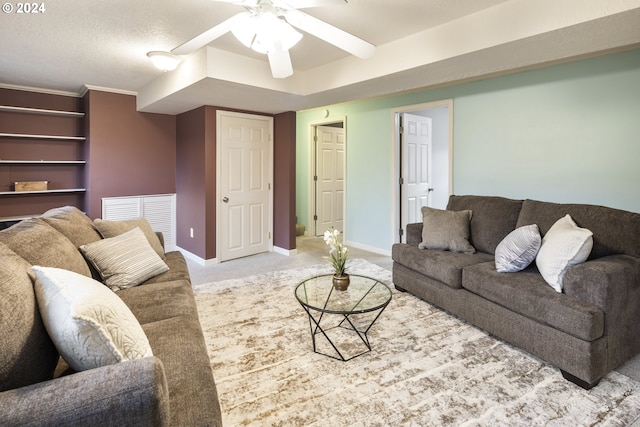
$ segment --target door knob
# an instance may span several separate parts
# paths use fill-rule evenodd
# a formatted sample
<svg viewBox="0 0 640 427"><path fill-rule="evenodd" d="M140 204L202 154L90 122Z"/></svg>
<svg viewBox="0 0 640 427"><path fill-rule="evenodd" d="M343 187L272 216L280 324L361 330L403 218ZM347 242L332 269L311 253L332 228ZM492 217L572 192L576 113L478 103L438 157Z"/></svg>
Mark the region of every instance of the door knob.
<svg viewBox="0 0 640 427"><path fill-rule="evenodd" d="M222 200L224 203L228 203L229 199L229 198L225 196L225 198L224 196Z"/></svg>

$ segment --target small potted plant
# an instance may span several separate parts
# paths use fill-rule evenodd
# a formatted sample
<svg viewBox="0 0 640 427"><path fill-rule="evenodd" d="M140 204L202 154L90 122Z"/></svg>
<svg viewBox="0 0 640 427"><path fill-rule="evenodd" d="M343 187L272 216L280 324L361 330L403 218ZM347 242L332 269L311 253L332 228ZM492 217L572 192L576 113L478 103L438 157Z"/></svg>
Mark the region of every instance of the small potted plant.
<svg viewBox="0 0 640 427"><path fill-rule="evenodd" d="M346 265L348 254L348 248L339 241L340 232L333 227L332 227L324 232L324 242L330 247L329 254L330 263L333 269L333 285L335 289L343 291L347 289L349 285L349 276L346 272Z"/></svg>

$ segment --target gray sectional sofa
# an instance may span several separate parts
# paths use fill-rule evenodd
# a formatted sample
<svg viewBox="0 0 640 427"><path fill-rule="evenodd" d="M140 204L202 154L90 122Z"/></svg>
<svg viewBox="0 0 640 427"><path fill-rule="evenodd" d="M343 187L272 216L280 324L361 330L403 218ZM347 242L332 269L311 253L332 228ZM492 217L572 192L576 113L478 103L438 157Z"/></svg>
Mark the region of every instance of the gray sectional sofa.
<svg viewBox="0 0 640 427"><path fill-rule="evenodd" d="M394 285L401 291L407 291L444 310L558 367L565 378L587 389L596 385L602 377L640 351L640 214L599 206L579 204L560 204L529 200L513 200L500 197L478 196L450 196L447 211L471 210L469 228L470 242L476 250L473 254L420 248L423 223L409 224L405 243L395 244L392 249ZM564 278L564 289L560 294L546 283L534 262L523 271L504 273L497 271L494 257L498 244L514 229L535 223L543 237L557 220L570 214L577 225L593 232L593 246L587 261L567 268Z"/></svg>
<svg viewBox="0 0 640 427"><path fill-rule="evenodd" d="M2 341L0 348L0 425L66 425L119 426L131 425L218 426L222 424L216 388L191 286L187 266L181 252L170 252L163 255L169 270L136 286L118 291L116 295L125 303L142 327L154 356L130 360L78 372L71 370L61 357L45 329L34 290L34 275L31 265L60 268L88 276L96 276L96 272L85 260L77 247L102 240L102 236L97 232L92 221L76 208L65 207L48 211L43 217L27 219L0 232L0 334Z"/></svg>

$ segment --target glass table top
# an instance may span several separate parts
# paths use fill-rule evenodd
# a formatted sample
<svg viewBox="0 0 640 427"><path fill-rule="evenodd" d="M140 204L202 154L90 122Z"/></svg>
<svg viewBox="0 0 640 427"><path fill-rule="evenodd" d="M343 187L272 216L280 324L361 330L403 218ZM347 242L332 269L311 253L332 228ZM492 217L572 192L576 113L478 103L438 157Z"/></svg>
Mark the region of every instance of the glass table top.
<svg viewBox="0 0 640 427"><path fill-rule="evenodd" d="M313 277L302 282L296 287L295 292L296 297L301 304L309 308L319 311L338 314L363 313L376 310L387 305L391 299L391 289L383 283L373 278L351 274L349 288L343 292L333 289L332 275L324 275Z"/></svg>

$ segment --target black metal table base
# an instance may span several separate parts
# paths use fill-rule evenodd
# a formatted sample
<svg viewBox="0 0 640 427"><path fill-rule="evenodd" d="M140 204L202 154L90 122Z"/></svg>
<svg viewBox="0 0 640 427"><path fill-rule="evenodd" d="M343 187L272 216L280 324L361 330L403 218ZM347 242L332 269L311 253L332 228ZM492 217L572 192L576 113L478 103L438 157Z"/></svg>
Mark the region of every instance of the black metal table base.
<svg viewBox="0 0 640 427"><path fill-rule="evenodd" d="M362 315L364 313L334 314L328 314L324 312L315 312L320 314L318 318L314 317L311 309L305 306L302 306L308 314L314 352L341 361L348 361L371 351L372 348L368 336L369 331L386 307L385 304L372 319L360 327L355 325L351 318ZM366 349L363 351L353 355L344 356L344 350L340 351L338 344L334 342L329 335L330 331L338 328L355 333L359 338ZM323 336L333 349L337 355L329 354L318 350L318 346L316 341L318 335ZM328 327L320 326L326 315L331 316L339 316L343 319L336 325Z"/></svg>

